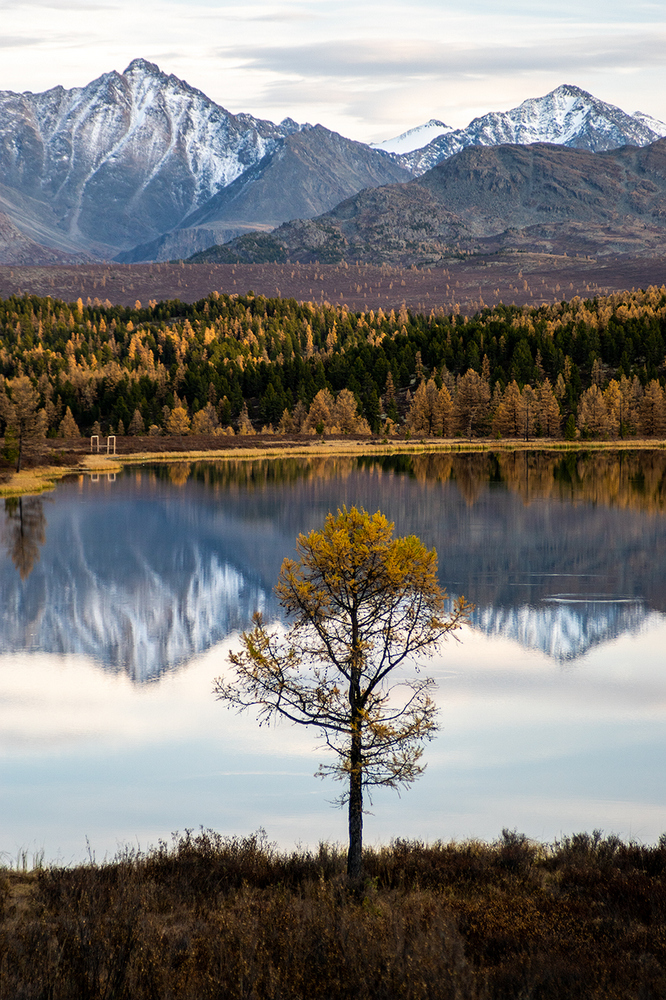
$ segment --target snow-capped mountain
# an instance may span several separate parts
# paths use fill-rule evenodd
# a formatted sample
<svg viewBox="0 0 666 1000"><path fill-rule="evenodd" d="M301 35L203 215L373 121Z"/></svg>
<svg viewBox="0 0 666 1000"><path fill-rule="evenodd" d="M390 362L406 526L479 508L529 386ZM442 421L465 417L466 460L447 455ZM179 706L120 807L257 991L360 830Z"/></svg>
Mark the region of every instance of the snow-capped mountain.
<svg viewBox="0 0 666 1000"><path fill-rule="evenodd" d="M254 229L265 231L293 219L313 219L364 189L399 183L417 177L468 146L550 142L597 152L628 145L644 146L666 135L666 125L643 113L628 114L571 85L562 86L542 98L528 100L509 112L484 115L458 131L435 119L391 139L370 145L351 141L321 126L300 125L288 118L278 125L246 114L232 114L194 88L143 59L135 59L123 73L107 72L86 86L67 90L59 86L41 94L0 92L0 263L70 262L92 257L130 261L179 258Z"/></svg>
<svg viewBox="0 0 666 1000"><path fill-rule="evenodd" d="M666 137L666 123L663 122L643 112L638 111L633 113L632 117L643 124L653 132L661 137Z"/></svg>
<svg viewBox="0 0 666 1000"><path fill-rule="evenodd" d="M395 137L376 143L370 143L371 148L382 150L389 153L405 154L424 147L438 137L453 131L452 127L439 120L432 119L424 124L408 130Z"/></svg>
<svg viewBox="0 0 666 1000"><path fill-rule="evenodd" d="M322 205L333 207L350 195L365 189L409 180L411 175L390 156L317 125L286 137L278 148L247 169L232 183L223 187L200 208L184 220L177 229L148 244L139 245L115 258L119 261L129 263L145 260L166 260L186 256L256 228L264 231L292 218L309 218L320 214Z"/></svg>
<svg viewBox="0 0 666 1000"><path fill-rule="evenodd" d="M169 229L277 147L284 138L301 127L287 118L280 126L245 114L233 115L184 82L142 59L135 59L123 73L107 72L86 86L69 90L59 87L40 94L0 92L0 194L12 210L0 205L29 237L46 241L67 251L84 248L104 254L109 246L120 247L156 236Z"/></svg>
<svg viewBox="0 0 666 1000"><path fill-rule="evenodd" d="M506 112L492 112L475 119L464 129L452 130L436 138L421 148L400 156L400 161L418 176L466 147L473 145L527 144L546 142L599 152L627 145L645 146L666 135L666 125L640 112L631 115L575 86L563 85L543 97L525 101L516 108Z"/></svg>

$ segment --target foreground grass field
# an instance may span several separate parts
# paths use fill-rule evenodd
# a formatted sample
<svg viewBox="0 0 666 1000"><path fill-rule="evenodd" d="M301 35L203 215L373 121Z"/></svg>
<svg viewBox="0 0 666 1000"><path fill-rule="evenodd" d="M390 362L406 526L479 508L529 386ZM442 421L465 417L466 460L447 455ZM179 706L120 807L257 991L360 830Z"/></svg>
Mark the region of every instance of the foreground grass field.
<svg viewBox="0 0 666 1000"><path fill-rule="evenodd" d="M213 833L186 834L145 854L128 852L109 863L26 872L0 871L0 997L4 1000L208 1000L320 1000L340 998L430 1000L654 1000L666 996L666 838L656 846L643 846L596 834L575 835L551 846L537 844L506 830L496 843L424 844L401 842L365 853L365 880L361 886L346 883L344 853L323 845L318 852L278 853L260 836L226 840Z"/></svg>

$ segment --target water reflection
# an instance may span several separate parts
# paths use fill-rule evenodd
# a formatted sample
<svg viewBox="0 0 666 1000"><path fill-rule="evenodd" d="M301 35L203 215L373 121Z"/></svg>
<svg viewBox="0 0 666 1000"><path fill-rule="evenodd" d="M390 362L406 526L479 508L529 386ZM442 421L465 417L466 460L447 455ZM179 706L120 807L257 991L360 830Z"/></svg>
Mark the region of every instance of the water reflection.
<svg viewBox="0 0 666 1000"><path fill-rule="evenodd" d="M46 519L44 515L42 500L36 497L11 497L4 500L5 521L2 533L5 549L23 581L30 575L35 563L39 558L39 547L44 544L46 535Z"/></svg>
<svg viewBox="0 0 666 1000"><path fill-rule="evenodd" d="M328 512L345 503L382 511L396 523L397 533L416 533L439 551L441 581L452 595L463 594L476 603L474 626L487 635L504 637L563 661L575 660L595 646L642 629L652 612L666 612L666 450L641 452L587 453L526 452L241 461L181 464L128 471L115 482L92 482L84 477L61 484L50 502L48 540L41 500L27 499L5 503L5 560L0 562L0 652L39 651L87 656L138 681L152 680L203 652L246 623L255 609L279 615L272 591L284 555L292 554L297 533L319 526Z"/></svg>
<svg viewBox="0 0 666 1000"><path fill-rule="evenodd" d="M47 858L85 858L87 836L99 859L122 843L154 844L175 830L205 825L231 835L263 828L283 846L345 840L345 812L330 807L340 789L312 777L324 752L303 727L257 727L253 718L228 712L211 697L211 679L222 671L230 639L155 684L138 688L127 677L98 670L88 659L40 655L0 657L0 852L16 858L18 848L45 849ZM521 648L512 641L466 629L461 643L449 642L427 668L437 683L436 698L441 708L441 733L426 749L427 772L399 802L393 794L378 791L365 825L368 843L387 843L391 837L443 838L496 837L504 825L547 840L582 829L599 829L654 842L666 826L662 767L666 748L666 681L663 668L666 618L654 614L640 635L622 637L610 646L593 648L576 670L562 670L542 654Z"/></svg>
<svg viewBox="0 0 666 1000"><path fill-rule="evenodd" d="M48 528L38 500L6 505L0 572L0 791L0 853L45 848L47 857L82 858L87 834L99 858L122 842L154 843L174 830L203 824L233 835L264 827L283 845L345 839L345 813L329 808L338 788L312 779L321 755L306 732L285 726L257 729L253 719L226 712L211 696L212 678L224 671L226 651L257 606L277 615L272 589L284 555L292 553L297 532L320 526L325 514L344 503L384 510L400 534L413 532L438 549L443 584L477 602L474 624L459 643L449 642L427 668L436 681L443 730L427 750L428 770L397 808L394 796L377 793L366 827L369 842L401 837L495 837L504 825L544 839L595 827L653 841L666 827L663 786L666 722L666 517L664 513L666 453L441 455L207 463L131 469L112 481L81 478L63 482L47 502Z"/></svg>
<svg viewBox="0 0 666 1000"><path fill-rule="evenodd" d="M666 508L666 448L637 450L606 449L600 450L477 452L433 452L415 455L401 454L351 457L289 458L188 463L161 469L156 474L183 483L188 476L213 488L257 490L272 485L284 485L330 479L345 479L362 469L412 478L422 484L453 481L468 504L474 504L488 486L500 486L519 495L526 503L550 499L577 502L589 502L647 512L663 512Z"/></svg>

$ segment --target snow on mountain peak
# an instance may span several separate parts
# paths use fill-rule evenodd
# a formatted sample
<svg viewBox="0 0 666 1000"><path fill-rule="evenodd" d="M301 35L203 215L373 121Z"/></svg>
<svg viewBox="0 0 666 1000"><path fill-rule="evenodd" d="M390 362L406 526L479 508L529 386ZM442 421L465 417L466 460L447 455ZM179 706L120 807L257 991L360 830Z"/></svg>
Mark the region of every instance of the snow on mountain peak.
<svg viewBox="0 0 666 1000"><path fill-rule="evenodd" d="M661 137L666 137L666 123L640 111L637 111L632 114L632 117L655 133Z"/></svg>
<svg viewBox="0 0 666 1000"><path fill-rule="evenodd" d="M123 73L124 76L135 73L144 73L159 76L165 76L157 65L139 57L132 60Z"/></svg>
<svg viewBox="0 0 666 1000"><path fill-rule="evenodd" d="M65 241L73 241L83 249L98 252L99 233L104 232L103 254L151 239L168 230L276 148L299 126L294 122L280 126L245 115L233 115L198 90L142 58L133 59L123 73L107 72L80 89L57 88L43 93L18 95L7 92L0 95L0 169L5 185L14 186L39 203L49 200L49 209Z"/></svg>
<svg viewBox="0 0 666 1000"><path fill-rule="evenodd" d="M505 112L492 112L474 119L465 129L451 130L434 138L422 148L402 153L401 162L418 176L470 145L528 144L545 142L586 149L596 152L628 145L643 146L655 141L666 133L666 125L640 113L630 115L615 106L602 101L575 85L563 84L544 96L525 100L517 107Z"/></svg>
<svg viewBox="0 0 666 1000"><path fill-rule="evenodd" d="M408 130L398 136L376 143L368 144L373 148L392 153L409 153L426 145L438 136L454 131L451 127L436 119L431 119L424 124Z"/></svg>

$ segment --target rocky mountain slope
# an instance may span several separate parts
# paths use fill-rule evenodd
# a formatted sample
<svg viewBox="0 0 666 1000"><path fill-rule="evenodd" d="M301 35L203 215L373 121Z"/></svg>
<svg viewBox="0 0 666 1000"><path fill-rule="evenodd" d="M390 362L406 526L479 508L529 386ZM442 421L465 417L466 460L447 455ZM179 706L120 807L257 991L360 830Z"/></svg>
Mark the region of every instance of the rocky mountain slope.
<svg viewBox="0 0 666 1000"><path fill-rule="evenodd" d="M447 129L420 148L398 149L399 139L406 139L410 133L384 144L382 148L400 155L395 158L418 177L439 163L469 146L481 145L526 144L545 142L598 152L618 148L625 145L645 146L666 135L666 124L640 112L631 115L575 86L562 85L543 97L525 101L517 107L506 112L492 112L473 120L466 128L458 130Z"/></svg>
<svg viewBox="0 0 666 1000"><path fill-rule="evenodd" d="M82 262L86 259L85 255L70 254L52 249L37 242L24 234L12 221L7 214L0 212L0 261L20 265L52 265L69 263L74 264Z"/></svg>
<svg viewBox="0 0 666 1000"><path fill-rule="evenodd" d="M300 133L307 166L314 176L307 181L311 195L298 201L296 212L289 203L289 194L283 183L267 194L273 225L297 214L319 214L366 185L395 181L410 175L386 155L322 129L314 130L287 119L278 125L243 114L233 115L181 80L138 58L122 73L108 72L83 88L68 90L58 87L41 94L0 92L0 208L27 237L56 250L107 258L171 231L225 188L263 161L268 167L287 139ZM321 133L326 133L330 146L338 145L339 165L330 178L332 156L329 150L320 164L316 150L322 146ZM236 229L228 225L225 239L247 227L247 221L235 215ZM215 242L216 233L198 234L198 244ZM313 132L312 151L308 151L309 131ZM355 167L358 160L364 160L365 169ZM253 216L252 225L266 221Z"/></svg>
<svg viewBox="0 0 666 1000"><path fill-rule="evenodd" d="M190 255L189 242L196 241L206 247L224 241L247 230L267 230L293 218L309 218L321 214L322 206L332 208L351 194L383 184L408 180L411 175L387 155L373 151L365 144L351 141L318 125L286 137L281 144L187 217L177 229L155 241L119 255L116 259L121 262L132 263L144 260L166 260Z"/></svg>
<svg viewBox="0 0 666 1000"><path fill-rule="evenodd" d="M244 115L234 116L192 87L139 58L122 73L106 73L85 87L68 90L58 87L41 94L0 92L0 173L7 214L27 235L41 240L46 236L53 247L70 251L73 245L98 255L162 234L275 148L300 126L288 120L279 126Z"/></svg>
<svg viewBox="0 0 666 1000"><path fill-rule="evenodd" d="M469 147L546 141L596 151L632 144L640 147L666 134L666 126L645 114L629 115L572 86L562 86L545 97L527 101L514 110L476 119L464 130L453 130L437 119L374 147L347 139L320 126L300 125L288 118L278 125L243 114L232 114L183 81L138 58L123 73L109 72L81 88L56 88L40 94L0 92L0 211L4 219L0 236L0 263L63 263L92 258L132 262L180 258L254 230L265 233L286 221L317 217L362 190L406 181ZM442 227L441 205L432 221L437 229ZM425 200L418 211L432 211L426 195ZM364 201L366 214L373 208L371 199ZM461 223L446 216L454 231ZM407 230L404 241L414 242Z"/></svg>
<svg viewBox="0 0 666 1000"><path fill-rule="evenodd" d="M469 147L412 182L363 191L316 219L290 221L266 237L241 238L207 252L207 259L250 260L260 254L267 260L271 246L278 259L334 261L341 260L390 261L404 263L428 263L461 250L534 249L548 251L582 245L598 252L637 252L666 246L666 138L645 147L631 147L600 153L547 144Z"/></svg>

